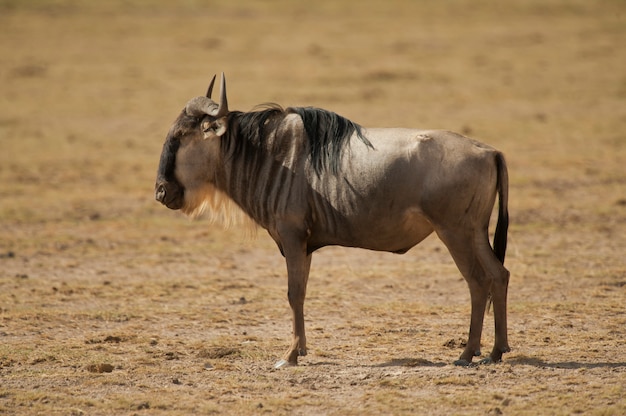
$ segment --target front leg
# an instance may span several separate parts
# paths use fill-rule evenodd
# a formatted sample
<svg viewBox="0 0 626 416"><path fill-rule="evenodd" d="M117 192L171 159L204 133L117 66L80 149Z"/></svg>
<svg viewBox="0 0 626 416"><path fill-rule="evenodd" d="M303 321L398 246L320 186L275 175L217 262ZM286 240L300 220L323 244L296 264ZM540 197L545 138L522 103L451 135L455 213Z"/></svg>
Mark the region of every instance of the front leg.
<svg viewBox="0 0 626 416"><path fill-rule="evenodd" d="M291 365L297 365L298 356L303 356L307 354L306 340L303 308L306 294L306 289L310 268L312 255L306 252L306 239L293 232L287 232L286 235L281 234L281 245L286 261L288 277L288 298L293 317L293 340L291 346L280 361L276 363L275 368L279 368Z"/></svg>

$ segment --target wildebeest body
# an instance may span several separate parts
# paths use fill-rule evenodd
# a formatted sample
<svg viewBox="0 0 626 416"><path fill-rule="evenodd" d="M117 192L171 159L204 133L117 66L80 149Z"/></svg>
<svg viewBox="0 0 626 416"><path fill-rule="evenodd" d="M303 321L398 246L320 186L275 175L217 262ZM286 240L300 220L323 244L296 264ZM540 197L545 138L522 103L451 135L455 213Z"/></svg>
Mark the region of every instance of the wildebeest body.
<svg viewBox="0 0 626 416"><path fill-rule="evenodd" d="M509 274L502 264L506 247L508 181L505 162L501 153L491 147L452 132L433 130L394 129L365 129L333 113L313 108L284 109L273 107L251 113L231 112L227 109L224 78L219 106L206 96L190 101L170 130L163 153L176 149L173 167L170 156L162 155L157 180L157 199L172 208L194 215L205 208L228 211L230 200L271 235L286 258L289 284L288 298L294 314L294 342L278 366L297 363L297 356L306 354L303 307L312 252L323 246L338 245L399 253L404 253L434 231L446 245L469 286L472 299L472 316L468 345L457 363L468 364L479 353L484 311L489 295L493 298L497 337L489 359L499 361L503 353L509 350L506 331L506 296ZM496 195L500 195L500 207L494 249L488 243L488 226Z"/></svg>
<svg viewBox="0 0 626 416"><path fill-rule="evenodd" d="M313 195L321 199L315 206L327 207L318 216L318 220L309 239L311 247L333 244L394 252L404 252L420 242L434 230L433 223L437 224L440 220L456 222L448 225L457 226L466 221L488 223L491 208L494 202L496 174L494 152L449 132L400 129L368 129L364 132L373 146L372 150L352 140L348 157L343 158L340 171L342 175L309 176L311 187L314 191ZM483 204L485 217L469 219L464 211L471 204ZM467 170L474 172L479 168L483 183L478 186L464 173L461 164L467 165ZM453 152L443 150L463 146L464 157L459 161ZM437 164L433 163L433 156L437 157Z"/></svg>

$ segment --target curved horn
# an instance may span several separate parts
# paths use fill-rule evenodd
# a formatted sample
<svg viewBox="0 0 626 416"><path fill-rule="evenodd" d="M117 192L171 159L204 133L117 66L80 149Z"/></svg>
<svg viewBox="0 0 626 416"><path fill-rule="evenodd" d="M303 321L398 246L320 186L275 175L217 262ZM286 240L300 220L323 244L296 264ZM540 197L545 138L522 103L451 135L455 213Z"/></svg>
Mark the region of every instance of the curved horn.
<svg viewBox="0 0 626 416"><path fill-rule="evenodd" d="M200 116L204 114L210 115L217 118L223 117L229 113L226 95L225 80L224 74L222 72L221 83L221 93L219 106L210 98L215 80L215 75L213 78L208 89L206 97L198 97L194 98L187 103L186 108L187 114L194 116Z"/></svg>
<svg viewBox="0 0 626 416"><path fill-rule="evenodd" d="M218 109L216 113L217 114L212 114L216 117L221 117L227 115L229 111L228 106L226 94L226 89L225 76L223 72L222 71L221 78L221 84L220 101Z"/></svg>
<svg viewBox="0 0 626 416"><path fill-rule="evenodd" d="M211 81L207 91L206 96L207 98L211 98L213 88L216 77L216 75L214 75Z"/></svg>

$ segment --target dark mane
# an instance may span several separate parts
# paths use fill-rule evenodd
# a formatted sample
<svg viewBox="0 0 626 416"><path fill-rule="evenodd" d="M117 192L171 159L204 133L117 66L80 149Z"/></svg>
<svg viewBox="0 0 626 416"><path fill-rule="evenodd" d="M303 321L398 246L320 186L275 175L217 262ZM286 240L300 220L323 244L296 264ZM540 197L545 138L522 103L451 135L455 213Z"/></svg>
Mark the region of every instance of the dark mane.
<svg viewBox="0 0 626 416"><path fill-rule="evenodd" d="M374 148L368 139L363 135L361 126L333 112L313 107L291 107L285 110L277 104L263 104L261 110L250 112L230 112L229 117L229 136L227 153L231 157L237 156L251 159L250 149L246 145L251 144L255 147L263 147L268 136L277 129L286 116L290 114L298 114L301 118L308 138L311 163L317 174L321 174L323 170L328 169L332 174L337 174L343 151L351 136L356 132L357 136L367 147Z"/></svg>
<svg viewBox="0 0 626 416"><path fill-rule="evenodd" d="M316 172L320 174L323 169L329 169L333 174L337 173L343 150L350 137L356 132L358 138L368 147L374 148L368 139L363 135L361 126L333 112L317 108L309 107L293 107L287 109L287 112L298 114L302 118L305 130L309 139L311 156L311 162Z"/></svg>
<svg viewBox="0 0 626 416"><path fill-rule="evenodd" d="M257 146L261 145L268 134L276 129L278 125L284 118L284 111L281 106L268 104L266 108L258 111L246 112L232 111L228 116L228 133L230 147L228 150L231 156L238 155L244 151L245 141ZM238 140L239 136L245 138L245 140Z"/></svg>

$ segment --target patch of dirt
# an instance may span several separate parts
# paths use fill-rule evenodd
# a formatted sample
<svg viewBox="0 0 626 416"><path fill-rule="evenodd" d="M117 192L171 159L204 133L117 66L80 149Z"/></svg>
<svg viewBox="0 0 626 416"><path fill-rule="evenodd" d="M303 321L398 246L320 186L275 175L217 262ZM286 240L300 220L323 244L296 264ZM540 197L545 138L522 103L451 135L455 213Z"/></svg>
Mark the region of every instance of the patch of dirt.
<svg viewBox="0 0 626 416"><path fill-rule="evenodd" d="M625 122L623 75L619 70L625 61L621 2L513 1L497 6L475 1L436 2L366 1L356 9L344 2L322 1L306 7L280 0L271 9L265 2L154 4L117 0L81 4L71 1L12 2L0 7L0 71L5 99L0 105L0 414L317 414L626 414L626 227ZM403 256L329 246L314 254L305 307L309 351L297 367L273 369L292 340L284 260L262 229L255 238L236 226L226 232L202 219L192 222L154 202L153 183L163 139L186 100L201 93L212 73L226 71L232 109L247 110L262 102L326 107L366 126L442 127L467 133L504 151L509 165L511 223L506 265L511 271L508 307L511 350L500 364L454 367L467 339L470 306L468 289L444 246L433 236ZM487 353L493 345L493 314L486 313L482 349Z"/></svg>

